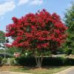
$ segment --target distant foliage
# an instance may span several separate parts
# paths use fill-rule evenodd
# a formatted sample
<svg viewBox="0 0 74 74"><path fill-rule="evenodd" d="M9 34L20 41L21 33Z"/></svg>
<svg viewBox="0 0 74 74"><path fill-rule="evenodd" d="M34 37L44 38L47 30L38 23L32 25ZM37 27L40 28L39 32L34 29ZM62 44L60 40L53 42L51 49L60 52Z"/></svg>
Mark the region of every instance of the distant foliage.
<svg viewBox="0 0 74 74"><path fill-rule="evenodd" d="M68 27L67 33L68 31L68 36L67 41L65 45L68 49L68 50L72 50L73 55L74 53L74 1L72 5L69 9L68 9L65 15L65 23Z"/></svg>
<svg viewBox="0 0 74 74"><path fill-rule="evenodd" d="M0 43L4 43L5 41L5 33L2 31L0 31Z"/></svg>
<svg viewBox="0 0 74 74"><path fill-rule="evenodd" d="M4 49L5 47L4 48L5 38L5 33L2 31L0 31L0 49Z"/></svg>

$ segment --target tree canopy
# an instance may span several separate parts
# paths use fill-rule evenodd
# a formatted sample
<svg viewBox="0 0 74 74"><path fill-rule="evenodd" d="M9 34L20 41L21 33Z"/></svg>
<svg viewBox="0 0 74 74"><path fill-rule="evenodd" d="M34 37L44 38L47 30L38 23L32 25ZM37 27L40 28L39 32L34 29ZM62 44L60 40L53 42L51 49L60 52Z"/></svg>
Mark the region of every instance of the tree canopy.
<svg viewBox="0 0 74 74"><path fill-rule="evenodd" d="M65 23L68 27L68 31L67 29L68 33L68 36L66 44L67 47L72 50L74 49L74 2L73 2L71 7L68 9L67 10L65 16Z"/></svg>
<svg viewBox="0 0 74 74"><path fill-rule="evenodd" d="M67 36L66 32L65 32L67 29L66 25L63 25L65 24L61 21L60 16L55 13L51 14L44 9L43 10L36 13L35 14L33 13L26 14L26 15L20 18L13 17L13 19L12 17L13 23L8 25L6 28L7 33L6 34L7 37L12 37L14 40L12 44L13 45L8 45L9 47L12 46L18 47L23 49L24 51L25 49L25 48L30 50L34 50L36 49L41 50L45 49L46 50L55 51L59 48L57 47L60 47L62 43L64 43L65 40Z"/></svg>

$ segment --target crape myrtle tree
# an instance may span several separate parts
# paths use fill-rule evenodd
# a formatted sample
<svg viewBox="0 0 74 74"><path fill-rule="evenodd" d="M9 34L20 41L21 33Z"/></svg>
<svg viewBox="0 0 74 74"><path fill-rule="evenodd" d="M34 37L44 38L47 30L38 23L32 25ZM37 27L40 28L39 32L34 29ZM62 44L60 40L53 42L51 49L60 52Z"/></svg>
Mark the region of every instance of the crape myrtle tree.
<svg viewBox="0 0 74 74"><path fill-rule="evenodd" d="M28 51L32 52L33 57L34 56L38 56L38 54L41 58L39 62L39 59L37 64L39 68L40 65L41 67L42 56L46 55L44 54L50 51L53 52L54 52L60 47L63 42L65 42L67 35L65 31L67 30L66 24L65 26L64 24L61 20L59 16L60 15L58 15L55 13L51 14L44 9L43 10L36 13L37 14L31 13L27 14L24 16L20 18L13 17L13 19L12 17L13 23L8 25L6 28L7 33L6 34L7 37L12 37L14 40L12 44L13 45L7 45L10 47L14 46L19 48L23 48L21 50L23 51L21 52Z"/></svg>

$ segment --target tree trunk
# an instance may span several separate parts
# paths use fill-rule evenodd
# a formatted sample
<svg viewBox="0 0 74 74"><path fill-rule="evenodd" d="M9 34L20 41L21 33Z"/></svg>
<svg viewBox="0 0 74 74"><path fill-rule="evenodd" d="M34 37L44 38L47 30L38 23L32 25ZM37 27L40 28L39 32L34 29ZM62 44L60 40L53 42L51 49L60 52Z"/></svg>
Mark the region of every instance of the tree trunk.
<svg viewBox="0 0 74 74"><path fill-rule="evenodd" d="M41 68L43 59L43 57L41 56L39 57L37 56L35 57L36 61L36 67Z"/></svg>

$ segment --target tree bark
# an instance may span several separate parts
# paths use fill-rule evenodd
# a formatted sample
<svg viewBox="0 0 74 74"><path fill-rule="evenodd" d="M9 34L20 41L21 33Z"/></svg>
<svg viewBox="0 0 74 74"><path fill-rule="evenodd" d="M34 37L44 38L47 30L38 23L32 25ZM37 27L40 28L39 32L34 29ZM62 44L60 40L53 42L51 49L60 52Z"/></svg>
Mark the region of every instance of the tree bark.
<svg viewBox="0 0 74 74"><path fill-rule="evenodd" d="M41 56L38 57L38 56L35 57L36 61L36 67L41 68L42 66L43 57Z"/></svg>

